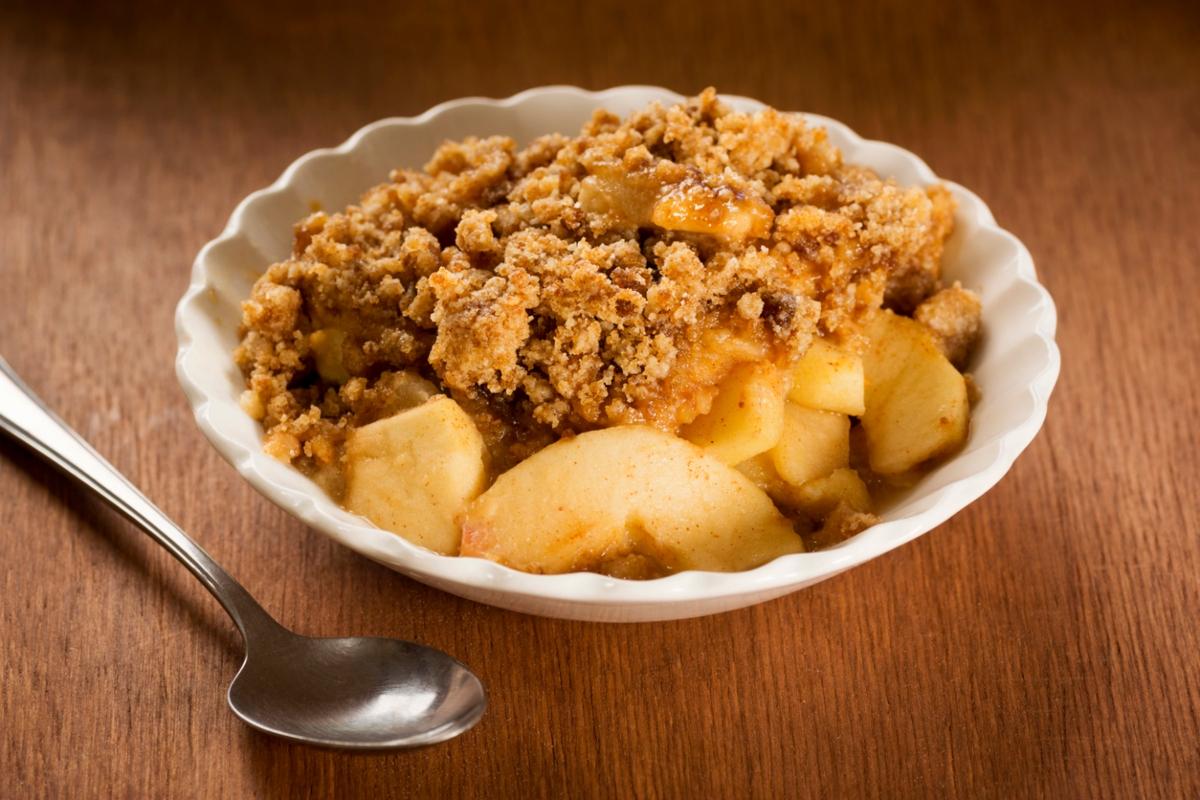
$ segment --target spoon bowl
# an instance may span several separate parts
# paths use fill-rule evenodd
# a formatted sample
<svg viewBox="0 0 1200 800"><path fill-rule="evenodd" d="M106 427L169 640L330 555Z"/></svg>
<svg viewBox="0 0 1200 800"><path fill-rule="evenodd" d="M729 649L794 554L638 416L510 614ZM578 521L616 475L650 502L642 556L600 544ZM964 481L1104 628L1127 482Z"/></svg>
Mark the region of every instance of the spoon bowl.
<svg viewBox="0 0 1200 800"><path fill-rule="evenodd" d="M278 627L272 634L254 639L243 665L228 689L228 705L244 722L261 731L295 741L322 746L353 749L382 749L429 745L455 737L476 723L487 705L483 683L460 662L441 652L412 642L381 638L308 638Z"/></svg>

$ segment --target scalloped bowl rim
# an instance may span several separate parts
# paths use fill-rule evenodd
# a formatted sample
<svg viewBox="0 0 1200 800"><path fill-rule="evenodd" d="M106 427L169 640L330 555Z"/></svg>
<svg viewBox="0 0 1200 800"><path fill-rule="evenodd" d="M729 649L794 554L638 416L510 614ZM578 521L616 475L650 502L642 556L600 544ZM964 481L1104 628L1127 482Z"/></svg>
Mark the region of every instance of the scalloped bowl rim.
<svg viewBox="0 0 1200 800"><path fill-rule="evenodd" d="M980 445L994 450L994 457L982 468L932 491L922 509L898 519L887 519L830 549L783 556L756 568L740 572L687 571L654 580L634 581L585 572L549 575L524 573L484 559L436 555L346 512L306 478L305 490L286 485L269 474L284 466L261 451L261 443L232 435L213 419L217 411L241 413L237 397L214 391L191 358L199 320L208 313L199 306L209 282L208 260L217 247L247 235L247 213L275 195L292 191L296 174L315 158L352 156L371 133L387 128L424 126L453 111L471 107L520 110L525 103L549 96L584 98L598 107L630 93L674 101L683 96L656 86L623 86L595 92L565 85L533 88L504 99L469 97L441 103L414 117L389 117L364 126L338 147L314 150L295 160L271 186L252 193L237 205L222 233L203 247L195 259L188 288L176 310L177 353L175 370L201 430L222 456L260 493L297 517L350 548L415 579L495 605L553 615L589 618L585 607L657 606L657 613L641 617L663 619L711 612L688 610L688 604L752 595L766 599L819 581L885 553L938 526L996 484L1040 430L1061 363L1054 339L1057 319L1054 301L1038 281L1031 255L1018 238L998 227L987 205L971 191L938 177L919 157L895 145L862 138L840 121L804 112L805 119L825 127L852 162L854 152L869 149L905 160L924 184L942 181L959 201L959 217L972 221L975 228L1001 236L1017 249L1015 282L1034 288L1036 299L1026 310L1031 335L1045 344L1045 361L1028 386L1034 401L1029 413L1000 436ZM763 105L749 98L721 94L721 98L739 108L752 110ZM580 607L579 614L564 612L562 604ZM736 608L739 604L725 602L717 610ZM947 464L966 456L970 447Z"/></svg>

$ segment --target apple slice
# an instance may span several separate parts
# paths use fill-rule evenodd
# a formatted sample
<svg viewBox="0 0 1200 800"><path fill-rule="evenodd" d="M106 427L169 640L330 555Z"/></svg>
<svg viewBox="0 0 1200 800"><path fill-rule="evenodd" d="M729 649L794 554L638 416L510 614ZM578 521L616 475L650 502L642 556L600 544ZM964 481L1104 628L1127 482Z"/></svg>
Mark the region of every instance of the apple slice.
<svg viewBox="0 0 1200 800"><path fill-rule="evenodd" d="M621 426L590 432L552 444L501 475L493 486L470 505L463 522L461 555L487 558L528 572L557 573L586 570L649 578L686 569L733 571L752 568L784 554L803 551L802 541L768 497L749 479L686 441L647 426Z"/></svg>
<svg viewBox="0 0 1200 800"><path fill-rule="evenodd" d="M772 461L780 477L789 484L798 486L848 465L850 422L845 414L817 410L789 402L785 406L782 435L771 453Z"/></svg>
<svg viewBox="0 0 1200 800"><path fill-rule="evenodd" d="M864 413L864 374L862 358L818 338L790 369L791 383L789 400L810 408L856 416Z"/></svg>
<svg viewBox="0 0 1200 800"><path fill-rule="evenodd" d="M958 449L967 438L969 407L965 379L944 356L930 331L920 323L885 310L875 314L867 329L870 345L864 357L864 372L866 380L866 409L861 419L866 438L869 463L874 472L887 476L905 473L928 461Z"/></svg>
<svg viewBox="0 0 1200 800"><path fill-rule="evenodd" d="M786 386L779 370L769 363L749 363L736 366L724 380L709 412L683 427L680 435L728 465L735 465L772 448L779 442L783 429Z"/></svg>
<svg viewBox="0 0 1200 800"><path fill-rule="evenodd" d="M330 383L342 384L349 380L351 376L344 364L344 345L347 337L345 331L335 328L327 328L314 331L309 336L309 342L313 352L318 373L322 379Z"/></svg>
<svg viewBox="0 0 1200 800"><path fill-rule="evenodd" d="M810 481L794 490L793 494L798 508L814 519L826 519L840 503L844 503L855 511L870 514L873 510L871 497L867 487L856 471L850 468L840 468L823 477Z"/></svg>
<svg viewBox="0 0 1200 800"><path fill-rule="evenodd" d="M440 394L421 405L354 430L346 444L346 493L342 504L350 511L364 516L377 526L397 534L422 547L446 555L458 554L460 535L458 520L468 503L482 492L486 482L484 441L471 419L453 399Z"/></svg>

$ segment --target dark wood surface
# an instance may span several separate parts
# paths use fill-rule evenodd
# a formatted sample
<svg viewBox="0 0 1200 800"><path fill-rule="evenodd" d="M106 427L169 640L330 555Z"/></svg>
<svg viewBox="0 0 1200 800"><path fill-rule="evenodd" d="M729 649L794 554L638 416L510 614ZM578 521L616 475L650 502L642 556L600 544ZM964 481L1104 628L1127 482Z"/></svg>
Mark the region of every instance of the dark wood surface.
<svg viewBox="0 0 1200 800"><path fill-rule="evenodd" d="M455 742L416 752L366 756L308 750L250 732L227 711L222 692L240 663L240 642L216 603L165 553L8 441L0 443L0 797L33 797L1191 797L1200 796L1200 401L1197 232L1200 198L1200 14L1194 4L890 4L658 3L640 5L394 4L359 14L346 5L215 3L147 12L45 3L0 4L0 351L40 394L244 582L286 624L311 634L382 634L424 641L466 660L489 685L492 706L479 726ZM750 610L677 623L609 626L532 618L467 602L416 584L339 547L257 496L199 435L174 377L172 314L197 249L220 230L233 206L308 149L338 143L364 123L468 94L503 96L537 84L572 83L598 88L632 81L695 91L709 83L786 108L820 112L920 153L938 173L973 188L1029 247L1060 308L1064 367L1045 430L1000 486L938 530L895 552L823 584Z"/></svg>

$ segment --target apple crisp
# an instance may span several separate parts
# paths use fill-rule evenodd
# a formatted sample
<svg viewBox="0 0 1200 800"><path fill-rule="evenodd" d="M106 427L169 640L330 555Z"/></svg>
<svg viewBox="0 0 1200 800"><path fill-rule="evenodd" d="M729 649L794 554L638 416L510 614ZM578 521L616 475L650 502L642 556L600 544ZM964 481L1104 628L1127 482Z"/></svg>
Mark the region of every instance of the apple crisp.
<svg viewBox="0 0 1200 800"><path fill-rule="evenodd" d="M754 113L733 112L709 88L683 105L650 105L624 118L597 110L575 138L552 133L521 147L510 137L495 136L442 143L422 170L399 169L341 213L316 212L296 225L292 257L268 267L245 302L236 362L247 377L242 407L264 425L267 451L316 477L335 498L345 496L346 440L357 430L442 394L454 399L479 430L493 478L563 437L616 426L645 425L678 436L712 416L723 382L744 364L768 364L786 372L803 359L814 342L858 357L868 350L868 320L882 307L927 318L947 352L960 364L978 332L978 300L959 286L941 291L940 257L953 223L954 201L944 186L906 188L843 160L822 129L770 108ZM835 516L838 529L861 528L867 515L847 506Z"/></svg>

